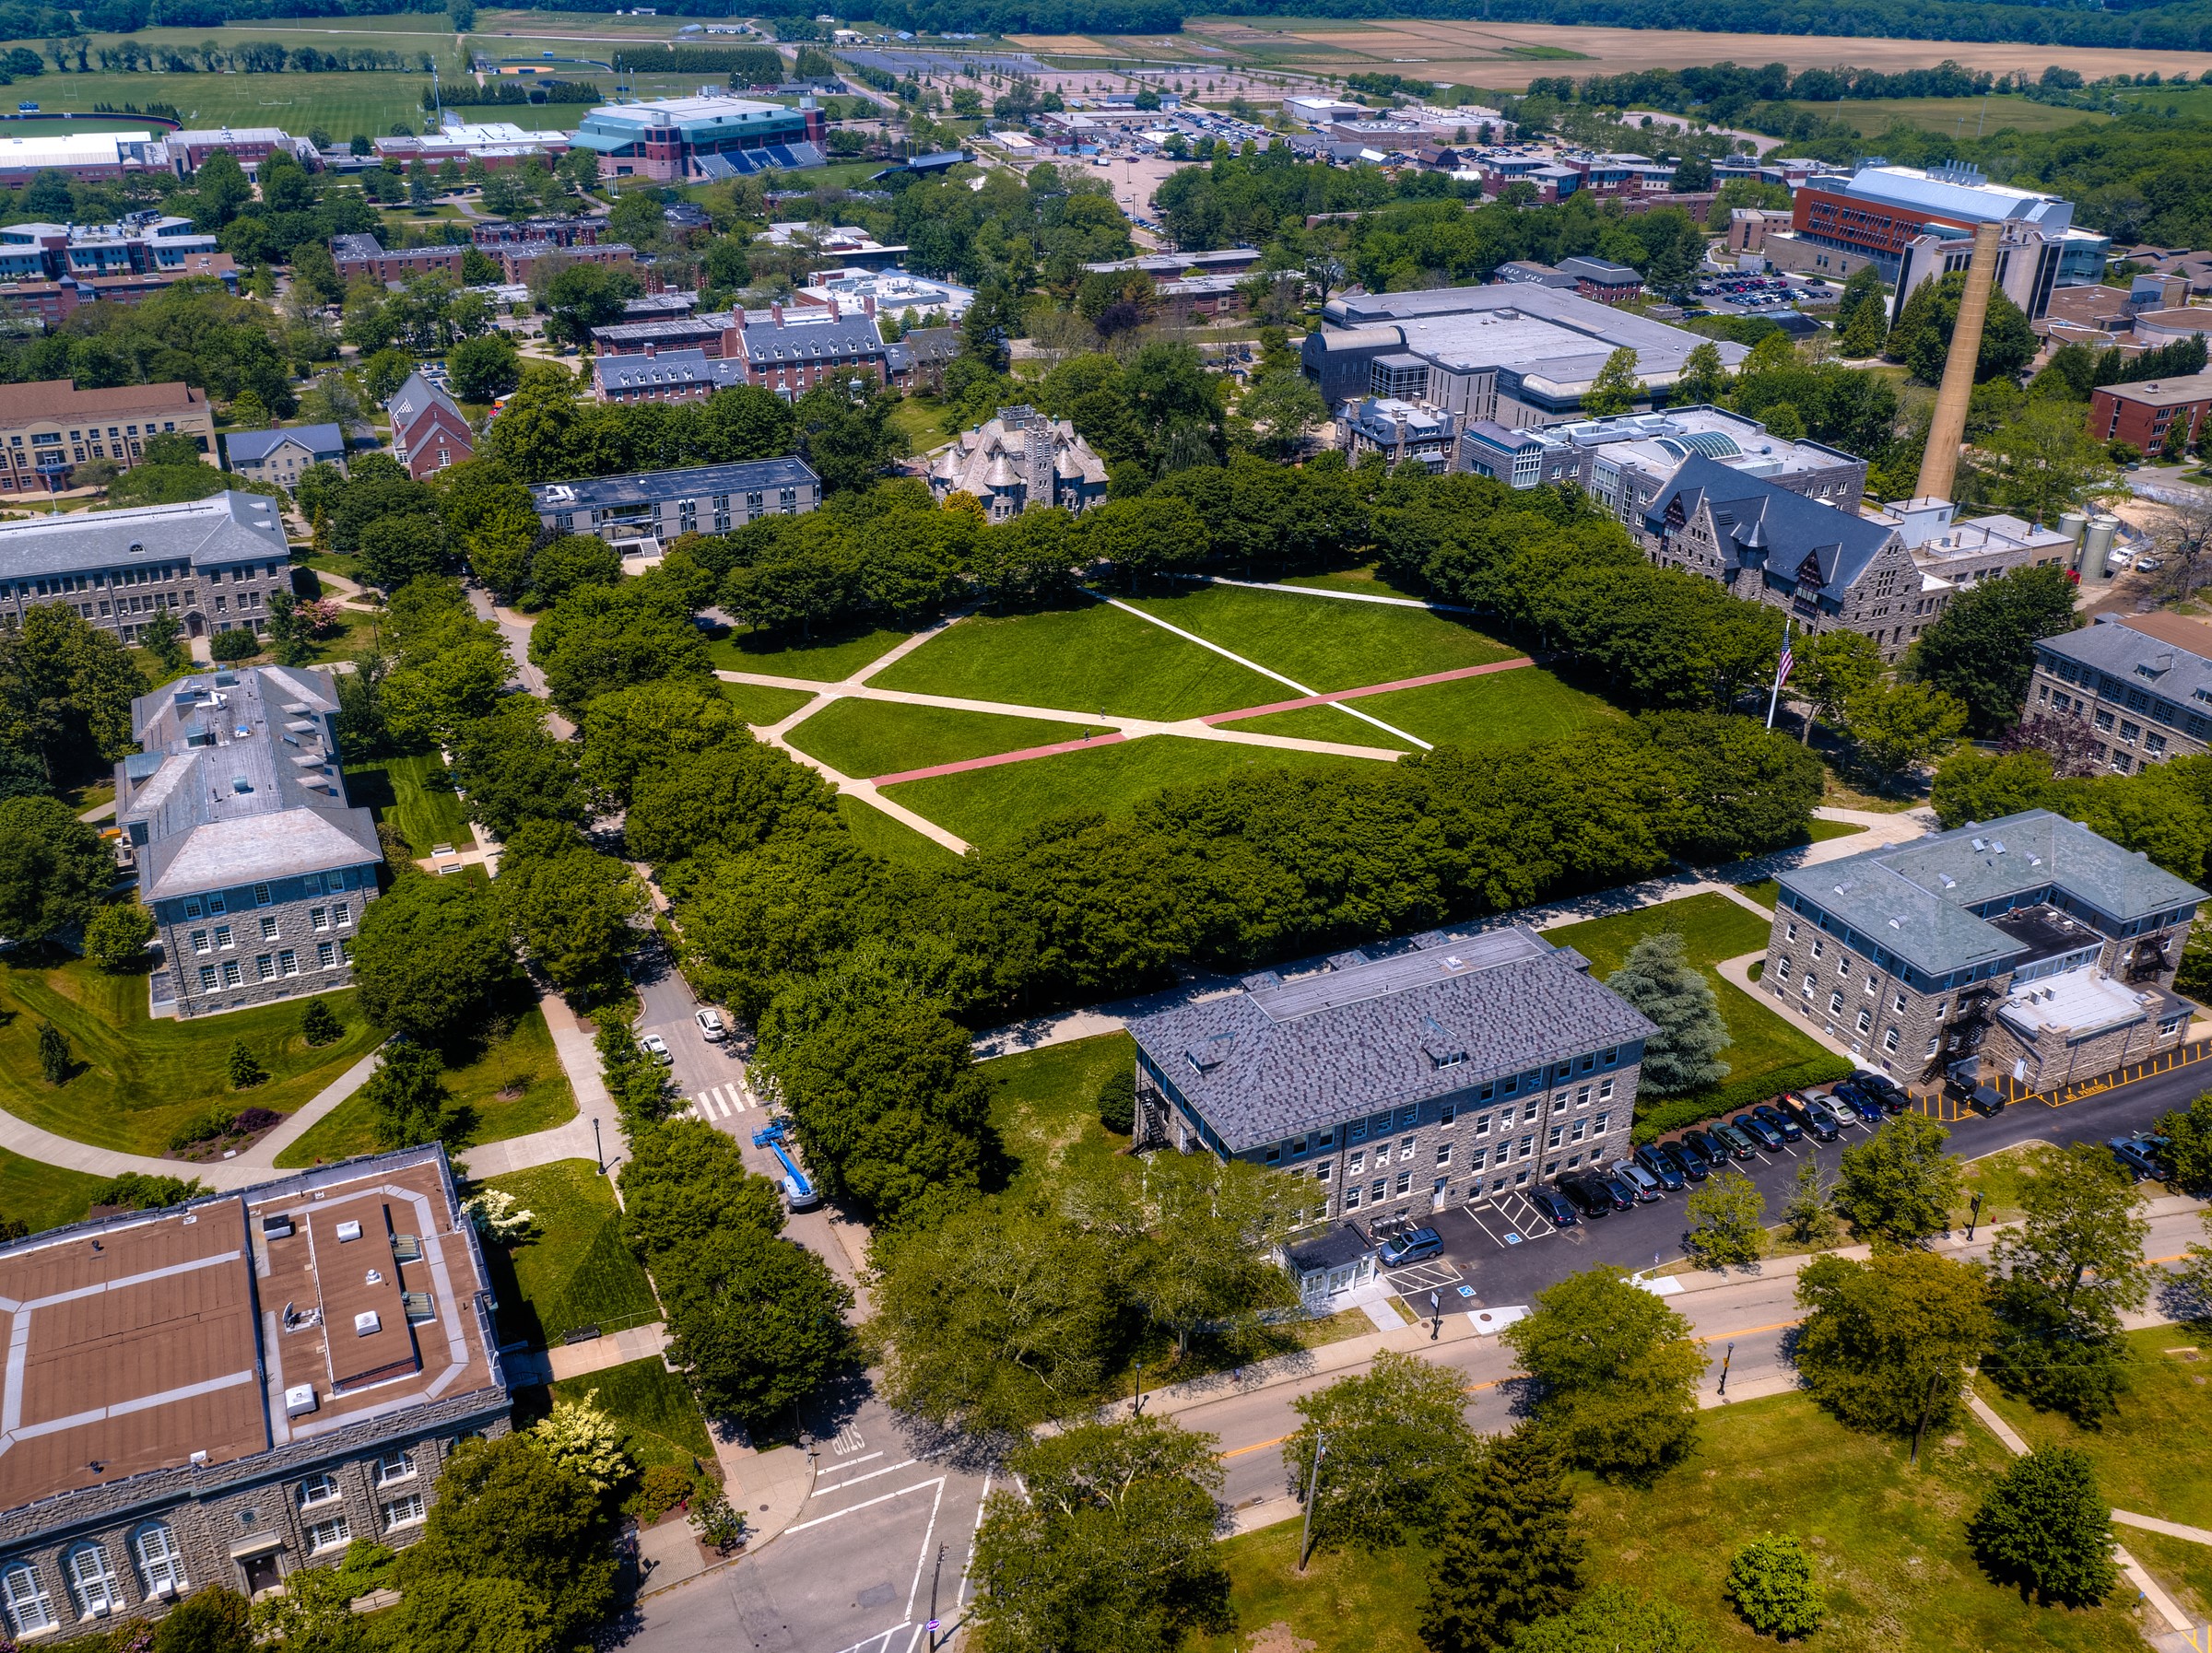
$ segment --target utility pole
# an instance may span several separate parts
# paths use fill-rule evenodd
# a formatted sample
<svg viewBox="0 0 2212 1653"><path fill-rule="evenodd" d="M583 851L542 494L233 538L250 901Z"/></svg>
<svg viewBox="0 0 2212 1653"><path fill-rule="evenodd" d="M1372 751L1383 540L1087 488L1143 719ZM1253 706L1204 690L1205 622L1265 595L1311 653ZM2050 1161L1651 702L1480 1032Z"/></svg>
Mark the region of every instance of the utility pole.
<svg viewBox="0 0 2212 1653"><path fill-rule="evenodd" d="M928 1622L930 1639L930 1647L933 1653L937 1647L938 1608L938 1593L942 1566L947 1546L941 1543L933 1567L931 1604Z"/></svg>
<svg viewBox="0 0 2212 1653"><path fill-rule="evenodd" d="M1309 1559L1312 1511L1317 1494L1319 1472L1325 1451L1325 1432L1317 1429L1312 1463L1310 1473L1302 1519L1298 1572L1303 1575Z"/></svg>

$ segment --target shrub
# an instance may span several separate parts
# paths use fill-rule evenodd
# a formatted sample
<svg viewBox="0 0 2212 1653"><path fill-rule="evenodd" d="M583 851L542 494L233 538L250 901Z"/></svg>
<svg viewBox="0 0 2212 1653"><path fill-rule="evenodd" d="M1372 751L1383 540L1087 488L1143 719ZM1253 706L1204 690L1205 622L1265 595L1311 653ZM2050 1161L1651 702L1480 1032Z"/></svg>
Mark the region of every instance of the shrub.
<svg viewBox="0 0 2212 1653"><path fill-rule="evenodd" d="M507 1245L520 1244L534 1237L537 1223L534 1212L520 1207L516 1196L505 1190L487 1189L463 1201L462 1208L485 1237Z"/></svg>
<svg viewBox="0 0 2212 1653"><path fill-rule="evenodd" d="M240 1110L231 1128L240 1134L252 1134L272 1128L282 1120L285 1116L270 1108L256 1107Z"/></svg>
<svg viewBox="0 0 2212 1653"><path fill-rule="evenodd" d="M2035 1592L2041 1600L2075 1606L2101 1602L2117 1586L2120 1575L2112 1556L2111 1508L2100 1494L2090 1461L2075 1448L2056 1448L2038 1450L2014 1463L1969 1522L1968 1538L1978 1558L1994 1579Z"/></svg>
<svg viewBox="0 0 2212 1653"><path fill-rule="evenodd" d="M717 1486L701 1492L693 1505L689 1520L701 1541L725 1553L742 1539L745 1530L745 1518L742 1513L735 1509L721 1488Z"/></svg>
<svg viewBox="0 0 2212 1653"><path fill-rule="evenodd" d="M644 1525L654 1523L693 1496L698 1487L690 1472L678 1465L660 1464L643 1470L636 1488L623 1505L626 1515Z"/></svg>
<svg viewBox="0 0 2212 1653"><path fill-rule="evenodd" d="M164 1209L181 1204L212 1191L197 1179L125 1172L99 1187L88 1202L90 1206L142 1211Z"/></svg>
<svg viewBox="0 0 2212 1653"><path fill-rule="evenodd" d="M106 974L119 974L144 967L149 959L146 949L157 932L153 915L135 899L107 903L95 909L84 928L84 952Z"/></svg>
<svg viewBox="0 0 2212 1653"><path fill-rule="evenodd" d="M1825 1603L1809 1558L1794 1537L1767 1534L1740 1549L1734 1557L1725 1591L1751 1627L1759 1634L1784 1637L1806 1635L1818 1627L1824 1613Z"/></svg>
<svg viewBox="0 0 2212 1653"><path fill-rule="evenodd" d="M210 658L219 662L234 662L248 659L262 652L264 643L249 629L239 628L218 633L209 642Z"/></svg>
<svg viewBox="0 0 2212 1653"><path fill-rule="evenodd" d="M1633 1128L1633 1141L1641 1145L1671 1131L1692 1126L1767 1100L1787 1090L1801 1090L1847 1078L1855 1069L1850 1060L1825 1053L1761 1077L1750 1077L1666 1100L1646 1112L1640 1106Z"/></svg>
<svg viewBox="0 0 2212 1653"><path fill-rule="evenodd" d="M308 1002L303 1012L300 1030L305 1042L311 1047L319 1047L330 1044L343 1037L344 1028L324 1000L318 997Z"/></svg>
<svg viewBox="0 0 2212 1653"><path fill-rule="evenodd" d="M1098 1094L1097 1103L1099 1118L1103 1128L1113 1134L1125 1136L1133 1134L1135 1120L1134 1065L1115 1071L1103 1082Z"/></svg>
<svg viewBox="0 0 2212 1653"><path fill-rule="evenodd" d="M38 1046L41 1074L47 1083L58 1086L65 1084L73 1074L75 1063L67 1037L50 1021L41 1021L38 1037Z"/></svg>
<svg viewBox="0 0 2212 1653"><path fill-rule="evenodd" d="M240 1117L239 1110L218 1103L178 1127L170 1140L169 1146L172 1152L181 1152L200 1143L218 1139L229 1133L235 1127Z"/></svg>
<svg viewBox="0 0 2212 1653"><path fill-rule="evenodd" d="M233 1089L248 1089L266 1082L270 1074L242 1040L234 1040L228 1056L228 1071L229 1082Z"/></svg>

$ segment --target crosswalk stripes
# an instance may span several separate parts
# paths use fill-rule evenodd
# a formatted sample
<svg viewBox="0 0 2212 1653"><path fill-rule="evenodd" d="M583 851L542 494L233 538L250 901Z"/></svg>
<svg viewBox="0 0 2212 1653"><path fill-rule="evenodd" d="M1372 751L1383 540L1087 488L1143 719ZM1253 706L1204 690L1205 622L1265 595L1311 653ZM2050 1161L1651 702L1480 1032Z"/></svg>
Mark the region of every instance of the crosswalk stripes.
<svg viewBox="0 0 2212 1653"><path fill-rule="evenodd" d="M697 1094L688 1106L678 1111L676 1117L708 1121L729 1118L745 1110L747 1105L741 1087L735 1084L725 1084Z"/></svg>

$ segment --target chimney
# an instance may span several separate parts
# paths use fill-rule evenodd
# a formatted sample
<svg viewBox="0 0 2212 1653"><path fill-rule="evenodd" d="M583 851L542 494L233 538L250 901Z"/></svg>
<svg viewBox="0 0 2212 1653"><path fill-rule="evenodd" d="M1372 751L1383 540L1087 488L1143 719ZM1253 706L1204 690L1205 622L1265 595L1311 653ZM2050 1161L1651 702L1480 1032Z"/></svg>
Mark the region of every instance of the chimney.
<svg viewBox="0 0 2212 1653"><path fill-rule="evenodd" d="M1915 493L1919 498L1950 499L1955 487L1959 451L1963 442L1976 363L1996 267L2002 226L1993 219L1975 226L1971 256Z"/></svg>
<svg viewBox="0 0 2212 1653"><path fill-rule="evenodd" d="M656 345L649 342L645 345L643 353L647 358L651 359L655 358L657 350Z"/></svg>
<svg viewBox="0 0 2212 1653"><path fill-rule="evenodd" d="M771 303L770 308L773 324L780 329L784 323L784 320L782 307L780 301Z"/></svg>
<svg viewBox="0 0 2212 1653"><path fill-rule="evenodd" d="M877 316L877 303L873 293L863 295L864 311L867 319L874 320Z"/></svg>

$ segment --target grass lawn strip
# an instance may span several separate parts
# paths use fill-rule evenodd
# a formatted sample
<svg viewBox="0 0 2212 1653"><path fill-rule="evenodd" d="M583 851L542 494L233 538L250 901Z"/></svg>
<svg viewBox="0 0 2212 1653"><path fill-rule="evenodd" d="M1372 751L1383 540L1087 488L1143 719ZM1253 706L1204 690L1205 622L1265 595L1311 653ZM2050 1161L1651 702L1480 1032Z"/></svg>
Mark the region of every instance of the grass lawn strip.
<svg viewBox="0 0 2212 1653"><path fill-rule="evenodd" d="M794 641L787 633L758 631L742 627L708 644L712 665L722 669L827 683L848 678L906 639L910 633L883 628L813 640Z"/></svg>
<svg viewBox="0 0 2212 1653"><path fill-rule="evenodd" d="M1700 1414L1700 1447L1646 1491L1577 1477L1578 1524L1589 1538L1587 1579L1622 1584L1682 1608L1721 1653L1771 1649L1774 1644L1751 1633L1722 1594L1732 1556L1742 1544L1769 1531L1799 1536L1813 1556L1830 1607L1817 1646L1900 1653L2120 1653L2142 1647L2132 1615L2120 1605L2073 1612L2038 1607L1987 1579L1966 1548L1964 1522L2008 1460L2001 1446L1977 1427L1930 1440L1920 1469L1906 1465L1907 1444L1848 1433L1801 1395L1747 1401ZM1318 1557L1303 1578L1294 1572L1300 1525L1289 1520L1225 1543L1237 1624L1232 1633L1191 1638L1190 1653L1245 1653L1254 1634L1280 1623L1298 1637L1301 1653L1417 1653L1429 1558L1420 1549Z"/></svg>
<svg viewBox="0 0 2212 1653"><path fill-rule="evenodd" d="M1604 700L1566 685L1551 673L1533 666L1357 698L1358 709L1432 745L1455 744L1477 750L1503 750L1554 739L1622 716ZM1380 730L1326 708L1310 708L1236 721L1222 726L1243 732L1323 739L1348 737L1320 733L1324 718L1359 728L1373 737L1363 744L1391 744Z"/></svg>
<svg viewBox="0 0 2212 1653"><path fill-rule="evenodd" d="M780 688L763 685L739 684L718 680L719 690L735 708L740 718L753 728L768 727L781 722L817 697L804 691Z"/></svg>
<svg viewBox="0 0 2212 1653"><path fill-rule="evenodd" d="M1987 1380L1978 1382L1975 1390L2034 1448L2061 1445L2077 1448L2095 1462L2102 1492L2115 1506L2183 1524L2212 1529L2212 1477L2206 1474L2202 1443L2212 1431L2212 1348L2200 1347L2191 1355L2167 1353L2204 1342L2199 1331L2166 1326L2126 1334L2134 1357L2131 1389L2120 1398L2118 1413L2095 1430L2084 1430L2058 1413L2041 1413L2006 1396ZM2123 1541L2132 1545L2136 1534L2124 1530Z"/></svg>
<svg viewBox="0 0 2212 1653"><path fill-rule="evenodd" d="M1331 600L1239 586L1213 585L1135 600L1132 605L1321 693L1505 661L1520 652L1452 618L1422 609Z"/></svg>
<svg viewBox="0 0 2212 1653"><path fill-rule="evenodd" d="M40 1128L94 1145L136 1154L163 1155L176 1129L218 1104L239 1108L259 1107L288 1114L310 1100L382 1040L361 1018L351 990L321 996L345 1026L338 1041L311 1049L300 1033L304 1000L183 1020L149 1016L147 979L142 974L108 976L80 959L42 969L25 962L0 966L0 1107ZM50 1020L66 1036L79 1071L59 1088L44 1082L37 1050L40 1023ZM241 1093L228 1084L228 1060L232 1042L243 1042L271 1076L268 1082Z"/></svg>
<svg viewBox="0 0 2212 1653"><path fill-rule="evenodd" d="M1097 1118L1097 1096L1101 1084L1115 1070L1134 1065L1135 1039L1122 1031L990 1059L979 1069L998 1085L991 1108L992 1122L1022 1178L1047 1178L1061 1162L1110 1155L1127 1142L1106 1131Z"/></svg>
<svg viewBox="0 0 2212 1653"><path fill-rule="evenodd" d="M884 789L884 795L978 846L1007 842L1048 816L1079 809L1095 809L1118 817L1163 787L1217 780L1236 770L1327 768L1372 760L1171 736L1151 736L1094 749L909 782Z"/></svg>
<svg viewBox="0 0 2212 1653"><path fill-rule="evenodd" d="M1283 686L1123 610L1100 604L1002 618L971 615L895 662L871 680L871 686L957 698L1171 721L1287 698Z"/></svg>
<svg viewBox="0 0 2212 1653"><path fill-rule="evenodd" d="M1330 705L1307 707L1226 722L1218 726L1237 732L1280 736L1288 738L1366 745L1406 753L1420 750L1412 740L1397 735ZM1360 709L1390 723L1387 714L1373 711L1371 699L1359 702Z"/></svg>
<svg viewBox="0 0 2212 1653"><path fill-rule="evenodd" d="M1359 568L1317 575L1288 578L1277 582L1285 586L1326 592L1340 592L1361 595L1371 595L1428 601L1425 593L1395 585L1380 572L1379 565L1370 564Z"/></svg>
<svg viewBox="0 0 2212 1653"><path fill-rule="evenodd" d="M22 1221L32 1233L65 1225L84 1218L92 1197L104 1179L30 1159L0 1150L0 1218Z"/></svg>
<svg viewBox="0 0 2212 1653"><path fill-rule="evenodd" d="M559 1381L551 1387L556 1400L581 1402L592 1395L592 1404L621 1424L629 1433L631 1456L641 1471L665 1464L690 1471L695 1465L718 1481L723 1476L702 1413L685 1379L655 1356Z"/></svg>
<svg viewBox="0 0 2212 1653"><path fill-rule="evenodd" d="M874 777L1111 733L1111 730L1040 720L882 701L845 698L826 707L794 727L787 737L790 744L857 779Z"/></svg>
<svg viewBox="0 0 2212 1653"><path fill-rule="evenodd" d="M864 848L896 863L919 868L942 871L958 864L960 858L949 850L862 798L843 793L836 799L837 809L848 830Z"/></svg>
<svg viewBox="0 0 2212 1653"><path fill-rule="evenodd" d="M577 1113L573 1092L560 1065L542 1009L534 1007L518 1020L512 1033L460 1065L450 1067L445 1078L449 1091L467 1113L469 1124L451 1145L455 1150L530 1134L564 1123ZM296 1168L379 1151L367 1102L358 1096L339 1105L276 1157L278 1168Z"/></svg>
<svg viewBox="0 0 2212 1653"><path fill-rule="evenodd" d="M645 1272L623 1240L620 1215L611 1185L589 1161L572 1158L488 1179L482 1186L509 1192L537 1217L536 1238L511 1249L487 1243L484 1250L494 1273L501 1340L529 1339L535 1346L551 1345L568 1332L587 1326L615 1327L645 1323L657 1317L658 1306Z"/></svg>
<svg viewBox="0 0 2212 1653"><path fill-rule="evenodd" d="M354 805L371 808L380 825L390 819L397 825L416 858L429 857L437 844L450 844L458 849L470 849L476 842L465 808L441 759L434 753L361 761L345 766L347 797Z"/></svg>
<svg viewBox="0 0 2212 1653"><path fill-rule="evenodd" d="M1771 927L1725 895L1704 894L1544 932L1547 942L1572 947L1591 960L1593 978L1601 981L1619 968L1630 948L1645 935L1674 930L1684 935L1686 956L1701 969L1714 988L1732 1041L1722 1056L1731 1066L1727 1083L1754 1078L1828 1055L1826 1048L1799 1032L1779 1015L1719 976L1713 966L1719 961L1763 949Z"/></svg>

